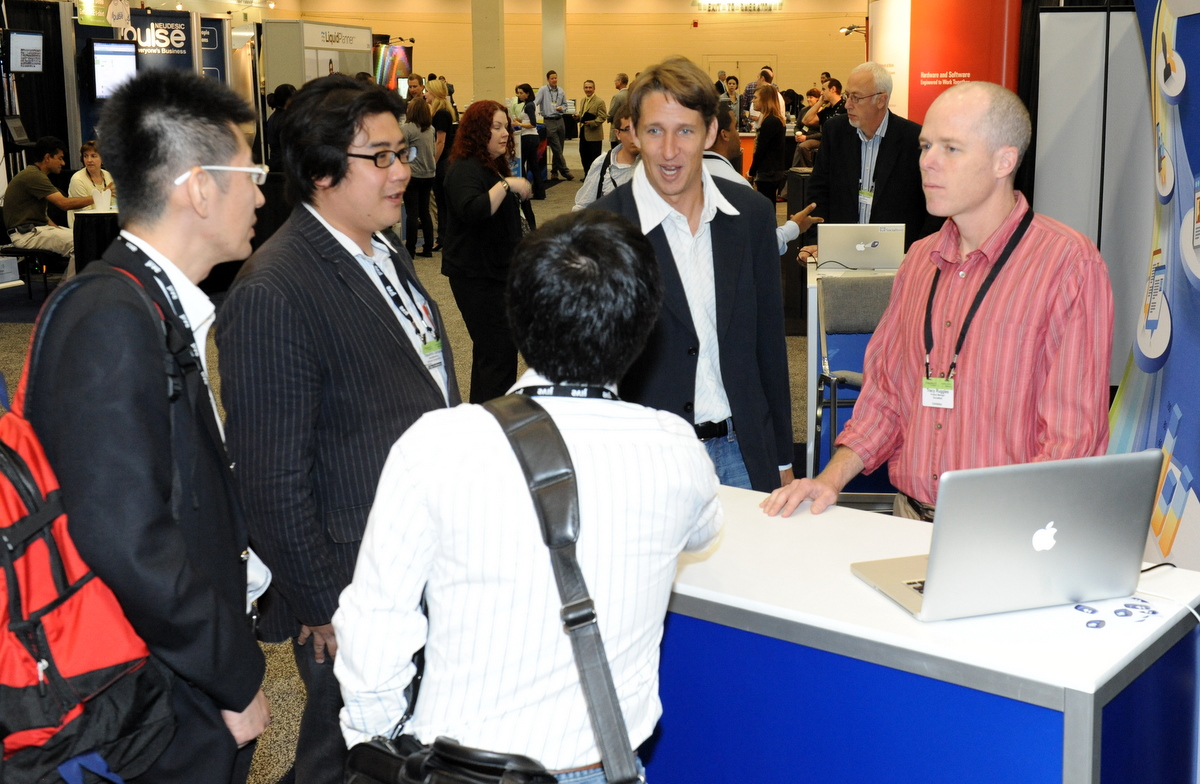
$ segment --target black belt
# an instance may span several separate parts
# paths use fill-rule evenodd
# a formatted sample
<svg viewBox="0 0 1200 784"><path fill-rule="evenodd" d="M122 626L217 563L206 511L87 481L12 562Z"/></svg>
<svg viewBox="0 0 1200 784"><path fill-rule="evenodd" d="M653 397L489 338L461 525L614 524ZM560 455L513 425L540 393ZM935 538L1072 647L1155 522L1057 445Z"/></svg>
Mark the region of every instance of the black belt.
<svg viewBox="0 0 1200 784"><path fill-rule="evenodd" d="M927 522L933 522L934 518L935 508L933 505L923 503L905 494L901 493L911 510L918 515L918 519Z"/></svg>
<svg viewBox="0 0 1200 784"><path fill-rule="evenodd" d="M720 422L707 422L694 424L694 429L698 438L703 441L715 438L727 436L730 430L729 424L732 420L724 420Z"/></svg>

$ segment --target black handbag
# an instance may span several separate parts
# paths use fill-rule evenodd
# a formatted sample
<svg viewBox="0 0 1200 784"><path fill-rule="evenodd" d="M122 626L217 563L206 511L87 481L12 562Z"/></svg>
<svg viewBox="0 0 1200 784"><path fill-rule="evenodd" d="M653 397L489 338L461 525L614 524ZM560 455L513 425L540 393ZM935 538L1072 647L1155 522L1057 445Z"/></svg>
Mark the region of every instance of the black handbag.
<svg viewBox="0 0 1200 784"><path fill-rule="evenodd" d="M637 768L599 630L594 605L574 553L579 531L578 497L573 466L562 435L543 407L524 395L509 395L486 402L484 406L499 422L524 472L551 561L562 604L561 617L568 632L597 744L609 784L630 784L644 780ZM346 766L345 784L554 784L557 779L538 762L525 756L473 749L441 736L428 748L409 735L394 740L380 737L350 748Z"/></svg>

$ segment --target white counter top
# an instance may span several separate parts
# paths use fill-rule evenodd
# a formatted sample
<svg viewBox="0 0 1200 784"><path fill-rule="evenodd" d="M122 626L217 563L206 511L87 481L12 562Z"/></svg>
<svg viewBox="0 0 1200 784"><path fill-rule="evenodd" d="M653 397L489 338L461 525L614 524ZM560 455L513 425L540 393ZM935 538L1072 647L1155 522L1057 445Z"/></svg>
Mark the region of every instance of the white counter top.
<svg viewBox="0 0 1200 784"><path fill-rule="evenodd" d="M834 506L820 515L810 515L807 503L790 518L768 518L758 509L761 493L722 487L720 493L725 511L725 527L720 541L706 553L681 558L672 610L944 679L1060 709L1062 688L1092 694L1153 645L1188 613L1182 604L1200 602L1200 573L1164 567L1143 575L1137 596L1149 602L1159 614L1124 618L1113 615L1123 600L1091 603L1100 613L1091 617L1068 606L930 623L920 622L850 573L851 562L928 553L932 525ZM1103 629L1090 629L1084 624L1095 617L1107 621ZM1008 685L991 689L992 673ZM744 625L738 622L738 614L754 620Z"/></svg>

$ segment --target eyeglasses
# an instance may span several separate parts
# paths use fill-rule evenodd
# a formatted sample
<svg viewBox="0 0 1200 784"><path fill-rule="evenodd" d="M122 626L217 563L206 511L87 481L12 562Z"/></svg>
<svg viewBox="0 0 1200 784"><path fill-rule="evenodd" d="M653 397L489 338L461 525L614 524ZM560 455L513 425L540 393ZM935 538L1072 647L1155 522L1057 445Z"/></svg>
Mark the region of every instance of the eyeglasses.
<svg viewBox="0 0 1200 784"><path fill-rule="evenodd" d="M632 126L627 126L617 129L617 133L627 133L632 131Z"/></svg>
<svg viewBox="0 0 1200 784"><path fill-rule="evenodd" d="M854 103L855 104L881 94L883 94L883 91L878 92L867 95L860 95L853 93L849 93L844 96L845 100L848 104Z"/></svg>
<svg viewBox="0 0 1200 784"><path fill-rule="evenodd" d="M407 165L415 162L418 154L418 147L409 147L400 151L385 150L371 155L365 154L345 153L348 157L372 160L377 168L386 169L390 167L398 160Z"/></svg>
<svg viewBox="0 0 1200 784"><path fill-rule="evenodd" d="M177 186L182 184L188 180L195 169L210 171L221 171L244 172L250 175L251 179L256 186L264 184L270 168L266 165L258 165L250 167L242 167L215 165L201 165L188 170L174 179L173 183Z"/></svg>

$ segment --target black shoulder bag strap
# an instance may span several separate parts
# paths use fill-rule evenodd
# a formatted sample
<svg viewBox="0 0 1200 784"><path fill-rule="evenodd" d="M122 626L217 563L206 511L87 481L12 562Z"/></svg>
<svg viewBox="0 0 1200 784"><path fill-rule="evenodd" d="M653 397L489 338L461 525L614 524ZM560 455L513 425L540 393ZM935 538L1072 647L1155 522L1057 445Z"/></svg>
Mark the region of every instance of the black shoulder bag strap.
<svg viewBox="0 0 1200 784"><path fill-rule="evenodd" d="M602 167L598 176L596 194L594 200L599 200L603 195L603 188L604 178L609 168L612 158L611 150L610 153L603 155Z"/></svg>
<svg viewBox="0 0 1200 784"><path fill-rule="evenodd" d="M607 779L612 784L627 784L640 780L597 622L594 604L575 556L575 546L579 531L578 497L573 466L560 432L546 411L532 399L521 395L509 395L486 402L484 406L499 422L513 449L525 475L541 527L543 539L549 549L556 581L562 603L561 617L570 638L591 721Z"/></svg>

